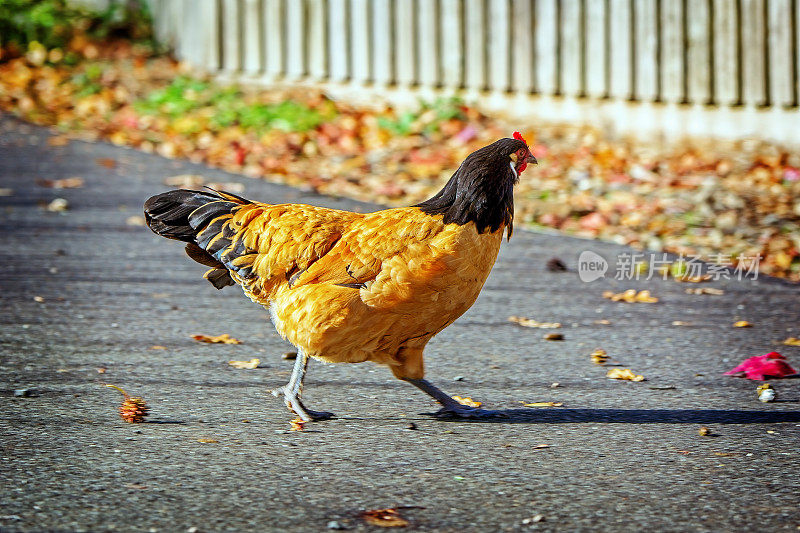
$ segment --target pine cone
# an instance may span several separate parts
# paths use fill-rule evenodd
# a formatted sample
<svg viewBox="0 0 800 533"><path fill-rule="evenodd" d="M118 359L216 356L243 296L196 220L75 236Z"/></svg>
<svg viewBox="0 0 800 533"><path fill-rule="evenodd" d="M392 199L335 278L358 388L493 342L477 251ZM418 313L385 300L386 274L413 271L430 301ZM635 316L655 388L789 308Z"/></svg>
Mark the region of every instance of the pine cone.
<svg viewBox="0 0 800 533"><path fill-rule="evenodd" d="M143 398L127 397L120 406L119 410L121 418L127 422L132 423L138 423L143 422L144 418L148 415L149 408Z"/></svg>
<svg viewBox="0 0 800 533"><path fill-rule="evenodd" d="M122 419L129 423L141 423L148 414L149 408L143 398L136 397L132 397L119 387L112 385L105 385L108 387L116 389L122 393L124 397L124 400L119 408L119 412Z"/></svg>

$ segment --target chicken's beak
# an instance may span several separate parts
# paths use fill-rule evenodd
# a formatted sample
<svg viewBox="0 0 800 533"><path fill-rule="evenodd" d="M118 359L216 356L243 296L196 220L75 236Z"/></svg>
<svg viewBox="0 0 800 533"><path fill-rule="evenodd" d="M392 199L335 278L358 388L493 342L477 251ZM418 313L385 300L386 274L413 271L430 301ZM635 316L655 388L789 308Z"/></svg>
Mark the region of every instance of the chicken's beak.
<svg viewBox="0 0 800 533"><path fill-rule="evenodd" d="M531 164L537 165L538 163L537 159L532 155L529 155L526 160L526 163Z"/></svg>

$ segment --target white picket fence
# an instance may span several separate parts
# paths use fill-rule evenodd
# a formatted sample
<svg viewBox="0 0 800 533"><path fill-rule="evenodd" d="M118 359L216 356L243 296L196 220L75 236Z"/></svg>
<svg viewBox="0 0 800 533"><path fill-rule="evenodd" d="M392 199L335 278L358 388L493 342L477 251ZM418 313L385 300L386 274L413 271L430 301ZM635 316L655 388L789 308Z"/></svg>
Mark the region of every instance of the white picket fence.
<svg viewBox="0 0 800 533"><path fill-rule="evenodd" d="M264 84L318 84L339 95L369 103L379 96L401 104L437 94L459 94L485 108L504 112L521 123L537 119L592 123L624 132L731 137L757 137L800 144L798 86L800 27L800 0L150 0L160 38L174 47L177 57L220 76Z"/></svg>

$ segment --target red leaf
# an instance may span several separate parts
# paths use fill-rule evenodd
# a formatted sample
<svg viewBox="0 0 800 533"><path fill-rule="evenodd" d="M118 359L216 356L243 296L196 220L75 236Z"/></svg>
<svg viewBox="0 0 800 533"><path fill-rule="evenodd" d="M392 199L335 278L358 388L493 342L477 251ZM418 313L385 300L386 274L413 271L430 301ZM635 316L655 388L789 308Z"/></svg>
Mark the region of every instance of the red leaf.
<svg viewBox="0 0 800 533"><path fill-rule="evenodd" d="M740 365L725 373L725 375L732 375L749 379L758 380L764 380L768 378L780 378L789 376L798 373L785 361L785 357L775 351L764 355L751 357L742 362Z"/></svg>

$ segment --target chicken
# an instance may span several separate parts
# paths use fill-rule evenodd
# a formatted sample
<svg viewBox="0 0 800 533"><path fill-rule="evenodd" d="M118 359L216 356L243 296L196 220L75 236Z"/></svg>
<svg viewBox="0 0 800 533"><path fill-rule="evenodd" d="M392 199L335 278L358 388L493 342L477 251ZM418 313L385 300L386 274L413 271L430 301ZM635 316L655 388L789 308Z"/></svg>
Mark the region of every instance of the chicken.
<svg viewBox="0 0 800 533"><path fill-rule="evenodd" d="M495 262L504 232L510 239L513 228L513 188L528 163L537 163L520 133L501 139L469 155L439 193L418 205L363 214L299 204L272 205L250 201L223 191L172 190L148 199L143 210L150 230L164 237L187 242L186 253L194 260L211 268L204 276L218 289L237 283L251 300L268 308L276 330L299 350L289 383L277 391L291 411L305 421L331 418L331 413L308 410L301 400L301 390L309 358L338 363L370 361L387 365L396 377L419 388L444 406L436 415L444 417L474 417L495 416L499 413L465 406L424 379L423 350L430 339L462 315L474 303Z"/></svg>

